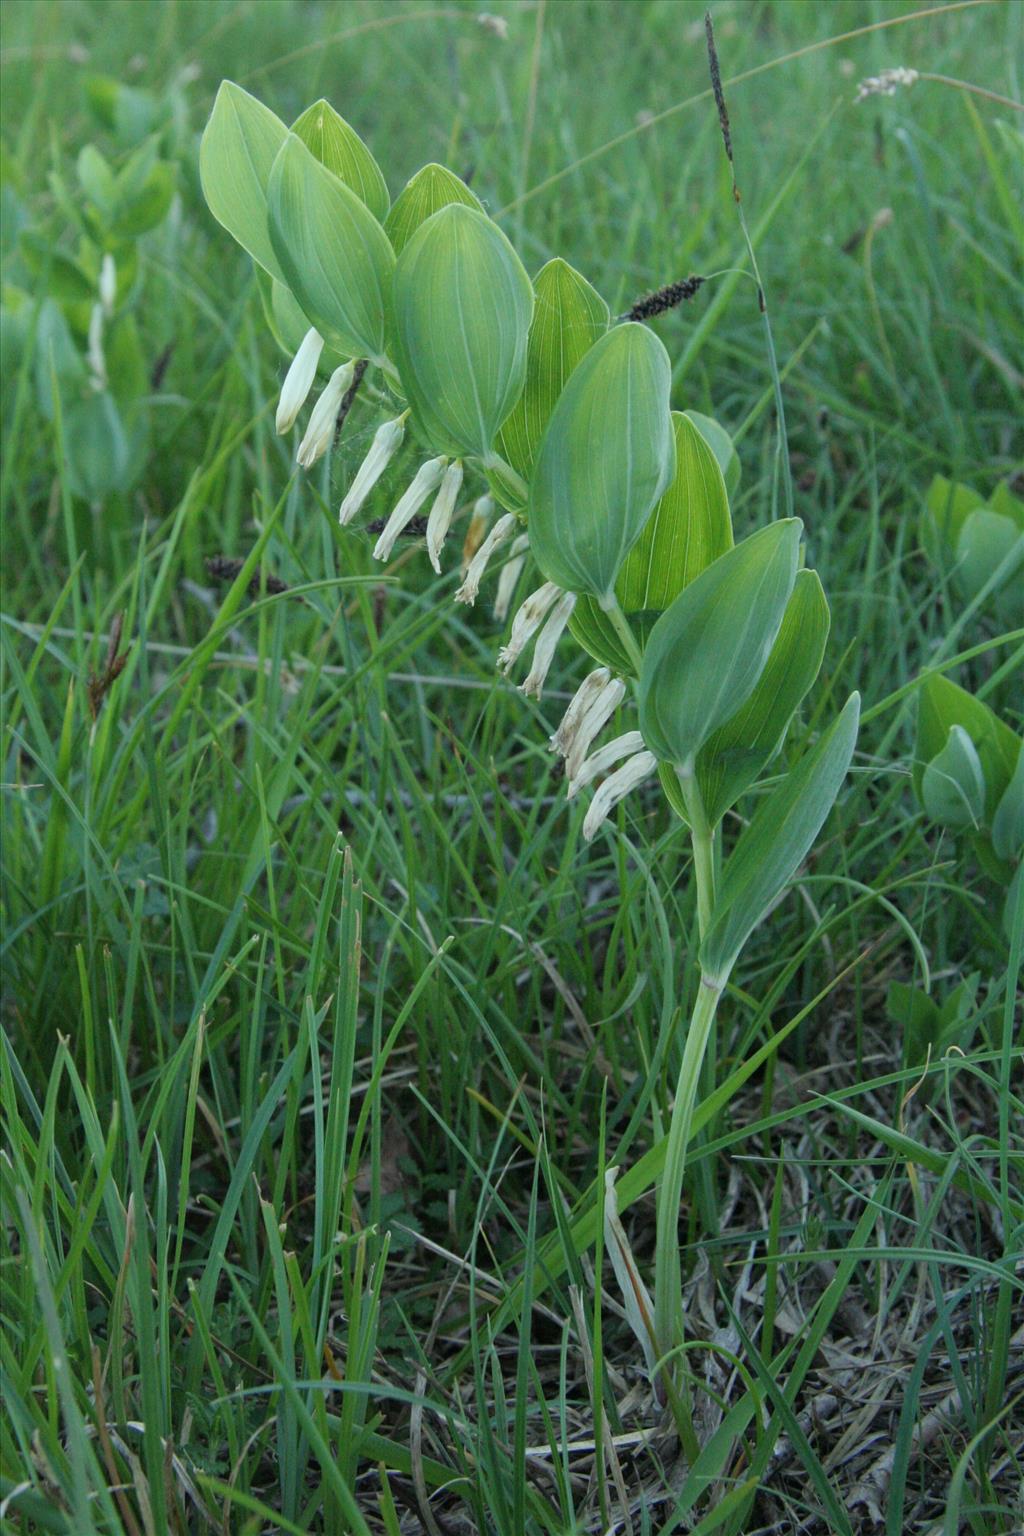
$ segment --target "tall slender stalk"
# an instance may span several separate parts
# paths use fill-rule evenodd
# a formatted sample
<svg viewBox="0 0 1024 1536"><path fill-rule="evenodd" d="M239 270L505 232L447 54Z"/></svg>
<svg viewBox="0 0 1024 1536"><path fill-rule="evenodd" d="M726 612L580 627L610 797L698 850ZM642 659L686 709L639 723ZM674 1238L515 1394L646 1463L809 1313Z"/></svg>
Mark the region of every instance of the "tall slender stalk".
<svg viewBox="0 0 1024 1536"><path fill-rule="evenodd" d="M678 1219L685 1170L686 1154L704 1054L713 1026L724 983L703 974L685 1043L667 1140L665 1164L658 1190L656 1213L655 1293L655 1331L658 1348L664 1355L684 1341L681 1301L681 1272L678 1233Z"/></svg>

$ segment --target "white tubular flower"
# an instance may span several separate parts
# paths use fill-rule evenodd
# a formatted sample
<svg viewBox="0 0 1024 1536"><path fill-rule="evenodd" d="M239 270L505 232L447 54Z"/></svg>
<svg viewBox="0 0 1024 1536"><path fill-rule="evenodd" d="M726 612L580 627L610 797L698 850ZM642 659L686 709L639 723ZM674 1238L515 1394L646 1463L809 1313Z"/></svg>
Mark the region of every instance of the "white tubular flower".
<svg viewBox="0 0 1024 1536"><path fill-rule="evenodd" d="M465 578L471 561L485 539L488 525L495 508L494 502L490 495L484 494L474 502L465 537L461 554L461 576Z"/></svg>
<svg viewBox="0 0 1024 1536"><path fill-rule="evenodd" d="M373 550L373 559L384 561L389 557L397 539L427 499L439 487L447 462L446 458L438 457L427 461L422 465L408 488L394 508Z"/></svg>
<svg viewBox="0 0 1024 1536"><path fill-rule="evenodd" d="M105 313L108 317L112 315L116 297L117 280L115 263L112 255L107 253L102 257L99 276L99 297Z"/></svg>
<svg viewBox="0 0 1024 1536"><path fill-rule="evenodd" d="M333 441L338 415L342 400L354 379L355 363L350 361L334 371L314 407L304 436L297 451L297 461L301 467L309 469L324 455Z"/></svg>
<svg viewBox="0 0 1024 1536"><path fill-rule="evenodd" d="M87 360L91 376L90 381L93 388L98 391L105 389L108 382L103 345L104 311L101 303L97 303L92 306L88 333Z"/></svg>
<svg viewBox="0 0 1024 1536"><path fill-rule="evenodd" d="M626 685L622 679L614 678L606 684L588 706L577 724L567 757L566 774L570 782L577 777L591 744L615 711L625 695Z"/></svg>
<svg viewBox="0 0 1024 1536"><path fill-rule="evenodd" d="M629 792L650 775L658 763L654 753L644 750L631 757L614 773L605 780L595 794L584 820L582 832L585 840L590 843L614 806Z"/></svg>
<svg viewBox="0 0 1024 1536"><path fill-rule="evenodd" d="M549 739L551 749L563 757L567 756L571 748L581 721L587 709L612 678L609 668L601 667L588 675L582 682L567 709L556 731Z"/></svg>
<svg viewBox="0 0 1024 1536"><path fill-rule="evenodd" d="M324 343L323 339L315 328L311 328L306 334L288 370L282 388L276 415L276 430L279 435L287 433L293 425L307 397L315 379L319 359Z"/></svg>
<svg viewBox="0 0 1024 1536"><path fill-rule="evenodd" d="M516 518L514 513L505 513L496 522L471 560L462 584L455 594L455 601L470 604L474 603L479 591L479 586L489 561L494 552L511 534L516 525Z"/></svg>
<svg viewBox="0 0 1024 1536"><path fill-rule="evenodd" d="M340 506L339 521L342 526L348 524L361 508L403 440L405 418L402 416L383 423L376 432L369 450Z"/></svg>
<svg viewBox="0 0 1024 1536"><path fill-rule="evenodd" d="M527 597L514 616L508 645L499 650L497 665L500 670L507 672L519 656L544 619L549 609L562 592L556 584L548 582Z"/></svg>
<svg viewBox="0 0 1024 1536"><path fill-rule="evenodd" d="M457 459L447 467L428 518L426 534L427 553L436 574L441 574L440 554L450 528L463 478L463 465Z"/></svg>
<svg viewBox="0 0 1024 1536"><path fill-rule="evenodd" d="M509 558L500 571L493 613L494 617L498 622L503 623L507 615L518 580L525 563L526 553L529 547L529 538L527 534L523 534L514 539Z"/></svg>
<svg viewBox="0 0 1024 1536"><path fill-rule="evenodd" d="M583 788L623 758L643 750L645 745L640 731L633 730L617 737L603 746L583 763L578 773L568 784L567 798L571 799Z"/></svg>
<svg viewBox="0 0 1024 1536"><path fill-rule="evenodd" d="M576 593L565 592L556 602L536 642L531 670L520 689L525 695L540 698L557 644L567 624L576 602Z"/></svg>

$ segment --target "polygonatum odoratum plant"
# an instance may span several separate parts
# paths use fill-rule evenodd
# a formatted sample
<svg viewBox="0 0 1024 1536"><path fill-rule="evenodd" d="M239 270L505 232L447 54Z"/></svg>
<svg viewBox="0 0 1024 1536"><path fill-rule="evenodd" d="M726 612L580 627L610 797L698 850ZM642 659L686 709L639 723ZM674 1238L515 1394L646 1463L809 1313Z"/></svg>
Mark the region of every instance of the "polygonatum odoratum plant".
<svg viewBox="0 0 1024 1536"><path fill-rule="evenodd" d="M308 108L290 129L254 97L225 81L203 138L202 183L211 211L254 259L268 325L293 359L280 396L278 430L291 430L319 374L326 380L298 449L299 465L310 466L330 446L341 404L365 370L385 418L341 503L341 522L356 520L407 435L422 456L410 483L396 492L373 553L386 561L400 533L426 510L426 546L436 571L453 518L465 497L486 525L456 596L472 604L489 563L503 564L497 605L501 616L526 561L538 580L513 617L498 663L511 674L533 648L522 689L539 697L557 644L567 630L595 662L550 740L565 760L569 796L595 786L582 829L590 840L615 804L644 779L658 781L692 839L702 977L685 1040L658 1198L655 1298L640 1314L649 1358L657 1362L683 1340L677 1215L700 1071L722 993L745 942L794 877L834 804L853 755L860 705L855 694L794 765L779 767L790 721L819 673L829 627L829 609L817 574L805 566L800 520L777 520L735 543L726 485L736 470L732 443L716 422L672 408L670 358L654 330L633 320L613 322L607 305L587 280L561 259L549 260L532 282L509 240L467 185L440 164L423 167L391 203L384 175L358 134L323 100ZM723 819L771 764L772 778L738 837L723 851ZM625 701L636 709L634 727L603 743L598 738Z"/></svg>

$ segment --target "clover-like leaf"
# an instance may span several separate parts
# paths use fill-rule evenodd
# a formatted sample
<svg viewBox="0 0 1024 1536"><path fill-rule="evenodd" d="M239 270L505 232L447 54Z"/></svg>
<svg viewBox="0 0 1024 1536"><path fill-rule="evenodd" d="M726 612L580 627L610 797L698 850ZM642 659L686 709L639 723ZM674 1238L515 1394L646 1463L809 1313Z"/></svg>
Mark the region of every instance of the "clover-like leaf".
<svg viewBox="0 0 1024 1536"><path fill-rule="evenodd" d="M533 292L527 274L503 232L485 214L462 204L449 204L422 224L405 246L396 266L393 288L393 346L401 381L418 427L435 453L472 455L488 462L499 427L520 395L525 377L527 340L533 305Z"/></svg>

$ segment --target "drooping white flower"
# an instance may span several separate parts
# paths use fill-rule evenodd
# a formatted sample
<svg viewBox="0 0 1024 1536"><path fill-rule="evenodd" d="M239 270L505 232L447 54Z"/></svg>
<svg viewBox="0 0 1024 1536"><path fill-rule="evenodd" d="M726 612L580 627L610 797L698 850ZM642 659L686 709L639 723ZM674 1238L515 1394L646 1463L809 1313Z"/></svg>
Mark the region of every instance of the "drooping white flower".
<svg viewBox="0 0 1024 1536"><path fill-rule="evenodd" d="M566 759L566 774L570 781L576 778L593 741L618 707L625 695L626 685L623 679L612 678L592 700L578 722Z"/></svg>
<svg viewBox="0 0 1024 1536"><path fill-rule="evenodd" d="M373 558L377 560L387 560L397 539L428 498L439 487L447 462L446 457L438 457L425 462L417 472L413 480L393 510L373 550Z"/></svg>
<svg viewBox="0 0 1024 1536"><path fill-rule="evenodd" d="M494 501L490 495L484 494L477 498L473 505L461 552L461 577L465 579L470 563L486 537L488 526L495 509Z"/></svg>
<svg viewBox="0 0 1024 1536"><path fill-rule="evenodd" d="M405 427L405 414L384 423L377 429L370 447L339 509L339 521L342 526L348 524L361 508L403 440Z"/></svg>
<svg viewBox="0 0 1024 1536"><path fill-rule="evenodd" d="M505 513L494 524L471 560L462 584L455 594L455 601L473 605L478 594L480 583L490 559L494 552L512 533L516 525L516 516L512 513Z"/></svg>
<svg viewBox="0 0 1024 1536"><path fill-rule="evenodd" d="M568 782L567 798L571 799L583 788L624 758L644 749L644 741L640 732L635 730L626 733L605 744L585 760L576 776Z"/></svg>
<svg viewBox="0 0 1024 1536"><path fill-rule="evenodd" d="M427 553L436 574L441 574L440 554L450 528L463 478L463 467L461 461L456 460L447 467L428 518L426 534Z"/></svg>
<svg viewBox="0 0 1024 1536"><path fill-rule="evenodd" d="M319 460L332 444L341 402L353 381L356 363L349 361L334 371L314 407L304 436L297 451L297 461L301 467L308 469Z"/></svg>
<svg viewBox="0 0 1024 1536"><path fill-rule="evenodd" d="M276 430L281 436L290 430L313 385L324 340L315 328L311 328L306 334L288 370L282 388L276 415Z"/></svg>
<svg viewBox="0 0 1024 1536"><path fill-rule="evenodd" d="M117 278L114 258L109 252L102 257L99 276L99 297L105 313L108 317L112 315L116 296Z"/></svg>
<svg viewBox="0 0 1024 1536"><path fill-rule="evenodd" d="M105 389L108 381L103 345L104 311L101 303L97 303L92 306L88 331L87 360L90 373L90 382L93 388L98 391Z"/></svg>
<svg viewBox="0 0 1024 1536"><path fill-rule="evenodd" d="M551 749L563 757L568 756L581 720L587 709L611 679L609 668L601 667L589 674L580 685L572 699L556 731L549 739Z"/></svg>
<svg viewBox="0 0 1024 1536"><path fill-rule="evenodd" d="M528 596L514 615L508 644L500 649L497 663L499 670L507 672L522 652L529 640L539 627L553 603L560 596L562 589L553 583L547 582Z"/></svg>
<svg viewBox="0 0 1024 1536"><path fill-rule="evenodd" d="M500 571L493 612L494 617L499 623L503 623L507 615L518 580L524 565L529 544L528 534L521 534L513 542L509 557Z"/></svg>
<svg viewBox="0 0 1024 1536"><path fill-rule="evenodd" d="M657 759L652 752L645 750L636 753L604 781L597 791L585 816L582 830L584 838L588 843L592 840L614 806L629 792L650 775L657 765Z"/></svg>
<svg viewBox="0 0 1024 1536"><path fill-rule="evenodd" d="M521 686L521 691L528 696L541 697L544 684L559 640L568 622L576 602L576 593L564 592L556 602L535 644L533 660L529 674Z"/></svg>

